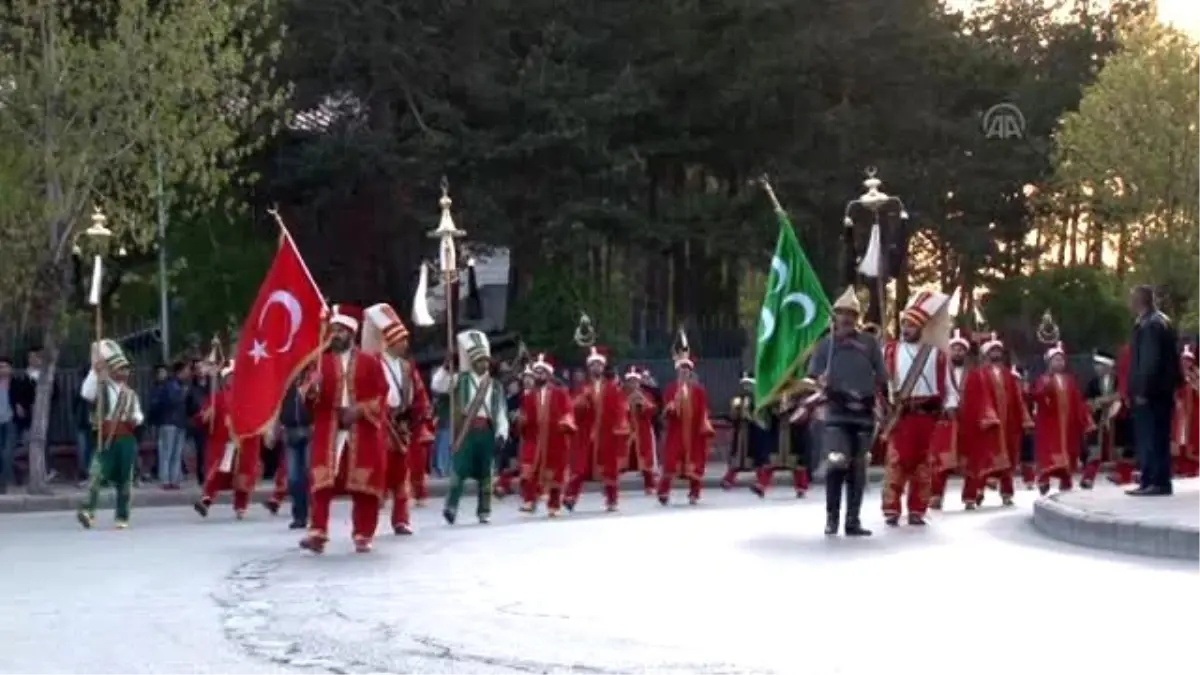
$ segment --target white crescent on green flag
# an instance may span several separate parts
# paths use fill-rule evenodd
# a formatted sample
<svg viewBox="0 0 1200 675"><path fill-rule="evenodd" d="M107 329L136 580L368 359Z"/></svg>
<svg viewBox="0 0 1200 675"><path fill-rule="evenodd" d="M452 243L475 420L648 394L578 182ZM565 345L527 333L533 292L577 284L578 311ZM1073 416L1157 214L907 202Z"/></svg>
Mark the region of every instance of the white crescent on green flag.
<svg viewBox="0 0 1200 675"><path fill-rule="evenodd" d="M832 312L830 302L796 237L793 227L785 212L778 212L780 228L776 248L772 258L758 324L755 364L755 396L758 408L771 404L779 391L826 329Z"/></svg>

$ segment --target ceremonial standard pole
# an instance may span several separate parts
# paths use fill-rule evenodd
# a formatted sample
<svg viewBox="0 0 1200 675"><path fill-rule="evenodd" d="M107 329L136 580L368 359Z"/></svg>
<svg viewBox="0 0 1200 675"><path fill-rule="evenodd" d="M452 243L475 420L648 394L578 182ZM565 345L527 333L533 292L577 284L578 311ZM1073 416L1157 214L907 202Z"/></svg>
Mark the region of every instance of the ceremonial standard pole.
<svg viewBox="0 0 1200 675"><path fill-rule="evenodd" d="M887 275L884 264L885 257L883 253L880 214L887 206L893 205L899 208L899 216L902 221L907 221L909 217L908 213L901 199L883 192L879 189L882 183L876 176L878 170L874 167L869 167L866 171L867 178L862 182L866 190L861 196L851 200L846 204L843 223L847 231L847 244L853 247L853 237L850 231L854 226L854 221L851 215L856 206L870 211L873 219L870 243L858 270L865 275L874 277L879 298L878 307L879 326L881 330L886 328L886 319L885 315Z"/></svg>
<svg viewBox="0 0 1200 675"><path fill-rule="evenodd" d="M102 290L103 278L103 254L113 234L106 226L107 218L97 205L91 217L92 224L84 232L93 250L93 270L88 300L94 309L94 319L95 347L90 356L94 359L97 355L99 343L103 338ZM103 438L103 416L102 403L105 396L97 394L95 404L97 424L96 454L102 450Z"/></svg>
<svg viewBox="0 0 1200 675"><path fill-rule="evenodd" d="M449 195L449 181L444 175L441 180L442 195L439 201L441 212L441 219L437 229L429 233L429 237L440 240L440 254L439 259L444 287L446 327L446 351L451 372L457 372L457 368L449 357L455 350L455 330L456 320L453 301L459 274L457 264L455 239L462 238L466 233L456 227L450 212L452 201ZM456 420L456 390L452 383L449 399L449 417L448 432L451 439L456 438L455 424Z"/></svg>

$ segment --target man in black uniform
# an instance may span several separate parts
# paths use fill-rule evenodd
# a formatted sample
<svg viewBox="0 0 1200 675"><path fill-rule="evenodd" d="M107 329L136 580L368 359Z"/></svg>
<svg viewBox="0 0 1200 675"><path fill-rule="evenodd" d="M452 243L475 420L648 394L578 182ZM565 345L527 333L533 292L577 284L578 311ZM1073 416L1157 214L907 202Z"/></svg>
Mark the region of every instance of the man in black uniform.
<svg viewBox="0 0 1200 675"><path fill-rule="evenodd" d="M833 304L834 322L833 334L822 339L815 347L808 369L809 376L824 387L825 401L822 448L829 463L826 483L827 535L836 535L839 525L843 484L846 490L847 507L844 531L847 536L870 536L871 532L861 526L860 513L867 480L868 451L874 429L877 399L886 400L888 377L877 338L857 328L861 308L852 286Z"/></svg>

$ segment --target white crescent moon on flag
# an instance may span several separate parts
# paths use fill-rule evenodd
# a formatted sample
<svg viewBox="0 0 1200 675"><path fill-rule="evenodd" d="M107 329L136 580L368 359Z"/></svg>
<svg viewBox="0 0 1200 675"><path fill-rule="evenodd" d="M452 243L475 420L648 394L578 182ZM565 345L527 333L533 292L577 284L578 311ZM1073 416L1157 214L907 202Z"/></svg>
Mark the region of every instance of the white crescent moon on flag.
<svg viewBox="0 0 1200 675"><path fill-rule="evenodd" d="M779 292L786 283L789 273L789 268L786 262L777 256L773 256L770 266L772 271L776 273L777 280L775 284L768 292L772 294Z"/></svg>
<svg viewBox="0 0 1200 675"><path fill-rule="evenodd" d="M764 306L761 310L760 315L760 333L757 341L761 344L769 341L775 329L775 318L773 312L768 308Z"/></svg>
<svg viewBox="0 0 1200 675"><path fill-rule="evenodd" d="M259 314L258 321L258 327L260 331L269 309L276 304L283 306L287 310L289 317L289 327L287 339L284 345L276 351L281 354L288 352L291 348L296 334L303 321L303 312L299 302L290 292L283 290L276 290L271 293Z"/></svg>
<svg viewBox="0 0 1200 675"><path fill-rule="evenodd" d="M803 319L799 324L801 328L808 327L816 317L816 307L814 301L806 294L802 292L795 292L786 296L782 301L780 305L781 308L789 304L797 304L801 306L804 311L804 315Z"/></svg>

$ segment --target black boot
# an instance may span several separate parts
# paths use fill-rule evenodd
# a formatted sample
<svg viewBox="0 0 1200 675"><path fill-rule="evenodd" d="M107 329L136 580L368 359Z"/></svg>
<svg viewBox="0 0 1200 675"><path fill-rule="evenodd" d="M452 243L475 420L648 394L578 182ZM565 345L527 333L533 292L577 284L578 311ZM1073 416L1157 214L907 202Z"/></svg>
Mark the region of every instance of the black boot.
<svg viewBox="0 0 1200 675"><path fill-rule="evenodd" d="M824 533L828 536L835 536L838 534L840 517L838 513L834 512L832 513L827 513L827 518Z"/></svg>
<svg viewBox="0 0 1200 675"><path fill-rule="evenodd" d="M871 536L871 531L862 527L860 517L866 484L866 468L867 458L865 453L859 453L852 461L846 475L847 491L847 508L844 532L849 537L860 537Z"/></svg>

